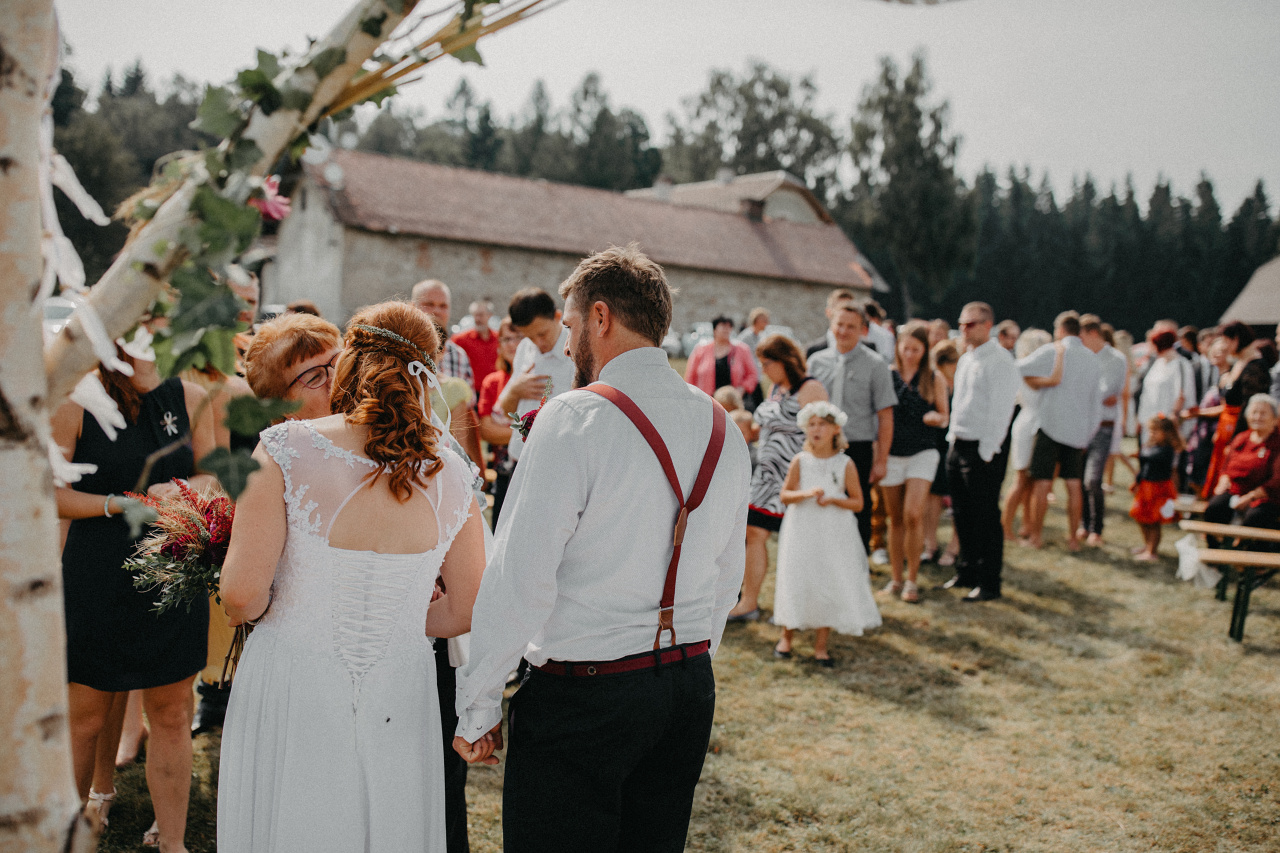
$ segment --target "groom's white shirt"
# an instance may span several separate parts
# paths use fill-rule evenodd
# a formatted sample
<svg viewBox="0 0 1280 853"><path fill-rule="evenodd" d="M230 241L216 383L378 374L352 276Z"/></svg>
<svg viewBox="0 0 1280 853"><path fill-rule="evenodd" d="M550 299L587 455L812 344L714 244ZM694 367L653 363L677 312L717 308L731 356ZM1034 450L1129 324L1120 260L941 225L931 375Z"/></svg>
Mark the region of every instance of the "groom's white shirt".
<svg viewBox="0 0 1280 853"><path fill-rule="evenodd" d="M677 502L654 453L625 415L598 394L577 390L554 398L539 413L506 497L490 559L473 612L470 662L458 672L456 733L472 743L500 721L504 682L523 654L534 666L550 661L610 660L651 650L657 629L658 607L670 554ZM702 505L690 515L678 573L674 623L679 644L709 640L714 655L743 577L750 460L741 432L729 427L717 469ZM626 393L652 421L668 448L686 496L691 489L710 436L713 401L672 370L662 349L646 348L621 353L602 368L599 380Z"/></svg>

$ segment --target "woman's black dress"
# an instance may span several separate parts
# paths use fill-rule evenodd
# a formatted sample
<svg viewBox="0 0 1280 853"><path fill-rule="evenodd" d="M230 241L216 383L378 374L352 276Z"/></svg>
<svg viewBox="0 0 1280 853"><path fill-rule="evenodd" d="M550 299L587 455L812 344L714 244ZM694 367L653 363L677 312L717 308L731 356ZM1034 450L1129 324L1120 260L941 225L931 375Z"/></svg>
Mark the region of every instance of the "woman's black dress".
<svg viewBox="0 0 1280 853"><path fill-rule="evenodd" d="M72 521L62 555L68 656L68 681L104 691L125 691L173 684L202 670L206 663L209 609L203 598L188 610L181 607L158 616L153 610L156 593L135 590L132 575L122 566L136 548L123 517L115 514ZM142 397L138 420L119 432L114 442L108 439L93 416L86 411L73 462L97 464L98 470L71 486L78 491L107 495L134 491L147 455L189 431L189 424L182 381L172 377ZM194 474L192 447L185 445L157 460L145 486Z"/></svg>

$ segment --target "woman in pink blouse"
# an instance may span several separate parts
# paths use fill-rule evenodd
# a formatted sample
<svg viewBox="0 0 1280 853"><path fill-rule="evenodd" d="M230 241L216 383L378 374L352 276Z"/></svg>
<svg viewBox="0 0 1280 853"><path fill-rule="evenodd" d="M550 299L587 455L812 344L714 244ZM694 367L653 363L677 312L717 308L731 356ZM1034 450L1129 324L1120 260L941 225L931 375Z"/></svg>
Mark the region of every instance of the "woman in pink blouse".
<svg viewBox="0 0 1280 853"><path fill-rule="evenodd" d="M754 390L759 382L756 363L750 348L744 343L732 340L733 320L724 316L718 316L712 320L713 339L698 344L690 355L685 376L685 380L709 394L713 394L717 388L730 385L746 395Z"/></svg>

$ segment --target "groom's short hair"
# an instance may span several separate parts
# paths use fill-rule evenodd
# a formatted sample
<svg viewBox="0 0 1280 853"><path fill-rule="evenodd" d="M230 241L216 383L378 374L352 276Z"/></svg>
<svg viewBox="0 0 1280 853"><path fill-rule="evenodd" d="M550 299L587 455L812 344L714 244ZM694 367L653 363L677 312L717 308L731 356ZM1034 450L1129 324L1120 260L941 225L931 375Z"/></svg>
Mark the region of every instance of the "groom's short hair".
<svg viewBox="0 0 1280 853"><path fill-rule="evenodd" d="M604 302L612 313L624 327L643 336L657 346L661 344L671 323L673 290L666 281L662 268L642 253L633 242L624 248L613 247L585 258L559 289L560 296L567 301L572 296L576 309L585 312L594 302Z"/></svg>

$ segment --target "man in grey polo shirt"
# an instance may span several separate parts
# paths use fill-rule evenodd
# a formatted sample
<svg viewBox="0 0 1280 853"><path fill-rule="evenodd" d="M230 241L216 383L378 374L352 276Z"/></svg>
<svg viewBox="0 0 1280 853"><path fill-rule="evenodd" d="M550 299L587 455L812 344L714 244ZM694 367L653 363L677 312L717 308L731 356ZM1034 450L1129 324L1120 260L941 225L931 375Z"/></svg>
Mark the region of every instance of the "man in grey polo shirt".
<svg viewBox="0 0 1280 853"><path fill-rule="evenodd" d="M856 514L864 547L869 547L871 532L871 515L870 486L884 477L893 433L893 408L898 402L887 363L861 342L867 330L867 316L855 302L844 302L832 310L831 335L836 346L814 353L808 361L809 373L825 387L832 403L849 416L843 432L850 446L845 451L855 465L864 497L864 509Z"/></svg>

